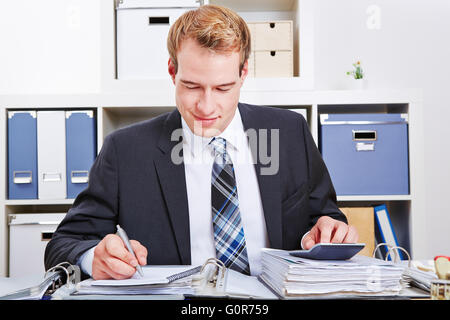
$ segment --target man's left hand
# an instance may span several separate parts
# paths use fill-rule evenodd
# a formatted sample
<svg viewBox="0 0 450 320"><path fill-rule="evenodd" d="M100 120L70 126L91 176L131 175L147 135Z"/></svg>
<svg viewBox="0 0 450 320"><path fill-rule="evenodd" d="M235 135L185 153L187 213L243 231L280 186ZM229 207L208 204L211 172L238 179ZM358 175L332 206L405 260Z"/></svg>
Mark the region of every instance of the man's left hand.
<svg viewBox="0 0 450 320"><path fill-rule="evenodd" d="M308 234L304 236L302 243L302 247L306 250L310 249L313 246L318 243L356 243L358 240L358 233L355 227L347 225L346 223L336 220L327 216L322 216L324 217L319 218L317 222L313 227Z"/></svg>

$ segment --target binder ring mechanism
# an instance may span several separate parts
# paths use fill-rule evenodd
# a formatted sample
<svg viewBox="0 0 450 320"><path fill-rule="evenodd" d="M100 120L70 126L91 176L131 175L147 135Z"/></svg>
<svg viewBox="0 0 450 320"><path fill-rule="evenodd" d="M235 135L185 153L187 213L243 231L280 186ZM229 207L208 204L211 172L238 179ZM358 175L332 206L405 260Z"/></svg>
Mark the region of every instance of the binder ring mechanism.
<svg viewBox="0 0 450 320"><path fill-rule="evenodd" d="M205 294L210 294L212 295L225 292L226 282L228 273L226 268L223 262L218 259L214 258L209 258L203 265L199 273L192 276L192 286L197 288L200 293Z"/></svg>
<svg viewBox="0 0 450 320"><path fill-rule="evenodd" d="M67 262L63 262L47 270L44 277L46 278L51 276L52 273L60 276L54 277L51 286L52 287L47 290L47 294L53 294L57 289L61 288L65 284L67 289L74 290L76 286L76 284L80 282L80 270L79 266L71 264Z"/></svg>
<svg viewBox="0 0 450 320"><path fill-rule="evenodd" d="M388 257L391 256L391 259L396 263L400 262L398 261L399 257L394 250L398 249L404 252L408 258L408 267L411 267L411 259L410 255L407 250L402 247L398 246L393 246L386 243L379 243L374 249L372 257L375 258L376 253L378 249L382 246L386 246L388 248L388 252L387 252L385 257L385 261L388 261Z"/></svg>

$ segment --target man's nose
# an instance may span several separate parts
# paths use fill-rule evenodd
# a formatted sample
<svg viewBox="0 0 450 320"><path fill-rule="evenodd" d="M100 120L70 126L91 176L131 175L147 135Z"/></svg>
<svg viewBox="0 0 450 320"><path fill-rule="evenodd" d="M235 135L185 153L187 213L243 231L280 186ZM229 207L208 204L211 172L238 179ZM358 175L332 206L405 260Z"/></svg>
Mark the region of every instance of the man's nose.
<svg viewBox="0 0 450 320"><path fill-rule="evenodd" d="M197 108L200 114L198 115L208 116L213 114L215 110L214 98L210 89L206 89L202 94L197 104Z"/></svg>

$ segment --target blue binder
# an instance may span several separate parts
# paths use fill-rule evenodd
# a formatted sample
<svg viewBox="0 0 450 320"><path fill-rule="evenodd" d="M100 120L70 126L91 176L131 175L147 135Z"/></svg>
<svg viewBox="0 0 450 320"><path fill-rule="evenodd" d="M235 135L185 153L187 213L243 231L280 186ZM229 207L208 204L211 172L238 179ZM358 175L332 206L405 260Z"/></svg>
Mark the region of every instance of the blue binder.
<svg viewBox="0 0 450 320"><path fill-rule="evenodd" d="M75 197L88 186L89 171L96 157L96 128L94 116L92 110L85 110L81 111L66 111L66 157L67 179L67 198L71 199Z"/></svg>
<svg viewBox="0 0 450 320"><path fill-rule="evenodd" d="M8 199L37 199L38 195L37 158L37 123L35 111L8 111Z"/></svg>
<svg viewBox="0 0 450 320"><path fill-rule="evenodd" d="M405 258L401 250L394 248L399 246L398 240L392 224L388 210L385 204L374 207L374 211L376 223L378 228L376 234L381 239L377 239L381 243L385 243L393 248L388 256L388 260L395 260L393 255L397 255L402 260L406 259ZM386 247L382 246L385 256L388 252L388 249Z"/></svg>

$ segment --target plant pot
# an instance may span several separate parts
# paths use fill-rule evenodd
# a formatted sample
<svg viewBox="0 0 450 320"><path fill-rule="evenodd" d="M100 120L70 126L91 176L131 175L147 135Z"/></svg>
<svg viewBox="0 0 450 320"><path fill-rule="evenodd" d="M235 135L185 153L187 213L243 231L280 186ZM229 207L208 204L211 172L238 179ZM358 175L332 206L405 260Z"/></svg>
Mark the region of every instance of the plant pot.
<svg viewBox="0 0 450 320"><path fill-rule="evenodd" d="M355 89L359 90L363 90L367 89L367 80L363 78L364 79L354 79Z"/></svg>

